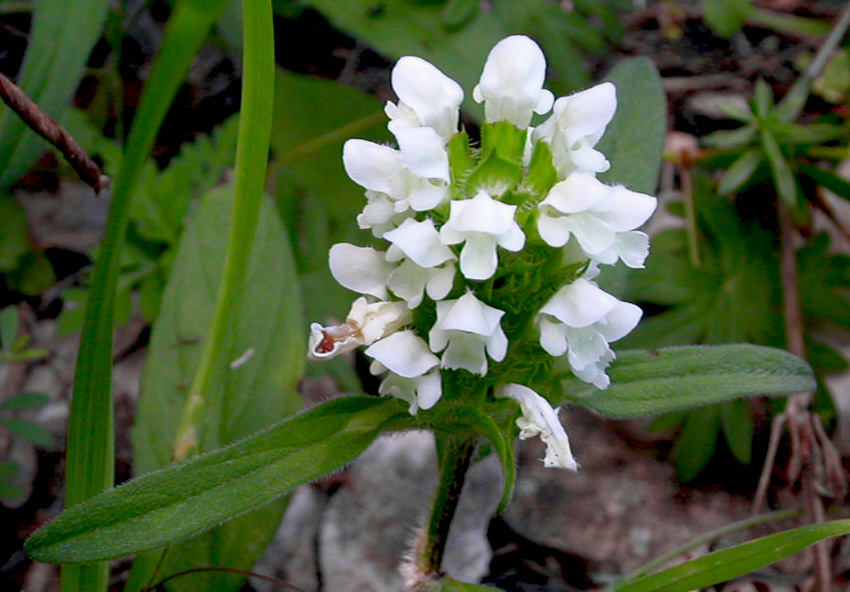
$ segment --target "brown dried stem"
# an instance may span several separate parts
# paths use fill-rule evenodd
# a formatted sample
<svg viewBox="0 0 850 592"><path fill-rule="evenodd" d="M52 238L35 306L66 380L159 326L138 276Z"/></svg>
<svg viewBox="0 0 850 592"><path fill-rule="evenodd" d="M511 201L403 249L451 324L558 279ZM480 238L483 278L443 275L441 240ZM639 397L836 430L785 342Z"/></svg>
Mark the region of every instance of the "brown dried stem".
<svg viewBox="0 0 850 592"><path fill-rule="evenodd" d="M10 107L26 124L30 128L56 148L84 182L90 186L99 194L108 181L95 161L90 158L85 151L67 131L46 113L15 84L7 77L0 72L0 96L6 105Z"/></svg>

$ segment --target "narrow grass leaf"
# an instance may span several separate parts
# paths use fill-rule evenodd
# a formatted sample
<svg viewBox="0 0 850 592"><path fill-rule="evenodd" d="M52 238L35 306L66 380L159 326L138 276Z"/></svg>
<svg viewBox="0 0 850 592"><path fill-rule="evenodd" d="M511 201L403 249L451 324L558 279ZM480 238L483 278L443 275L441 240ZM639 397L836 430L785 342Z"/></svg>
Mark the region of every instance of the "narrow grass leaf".
<svg viewBox="0 0 850 592"><path fill-rule="evenodd" d="M631 582L620 583L613 588L617 592L686 592L707 587L739 577L795 554L824 539L850 533L850 520L839 520L794 529L760 538L731 548L718 551L655 574L645 576Z"/></svg>

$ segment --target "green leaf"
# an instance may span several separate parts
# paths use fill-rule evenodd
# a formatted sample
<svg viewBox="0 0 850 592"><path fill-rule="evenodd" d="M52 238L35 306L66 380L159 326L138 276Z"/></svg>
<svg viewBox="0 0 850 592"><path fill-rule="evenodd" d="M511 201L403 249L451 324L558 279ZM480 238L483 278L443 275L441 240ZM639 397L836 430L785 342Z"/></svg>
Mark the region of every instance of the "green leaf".
<svg viewBox="0 0 850 592"><path fill-rule="evenodd" d="M0 423L17 435L34 444L45 446L50 444L53 441L51 435L39 425L31 422L4 416L0 416Z"/></svg>
<svg viewBox="0 0 850 592"><path fill-rule="evenodd" d="M349 397L329 401L307 412L277 424L228 447L194 458L184 463L141 476L68 510L33 535L26 544L28 556L38 561L69 563L99 561L151 550L187 538L279 497L294 487L333 470L357 457L384 430L412 427L413 421L403 400L392 398Z"/></svg>
<svg viewBox="0 0 850 592"><path fill-rule="evenodd" d="M645 576L631 582L621 582L614 586L615 592L687 592L730 580L767 566L795 554L824 539L850 533L850 520L839 520L819 524L806 526L767 536L727 549L717 551L655 574Z"/></svg>
<svg viewBox="0 0 850 592"><path fill-rule="evenodd" d="M378 100L362 92L331 81L294 74L278 70L275 82L275 109L272 140L275 157L273 169L277 182L276 198L289 233L301 280L302 291L310 296L305 302L305 314L308 319L324 323L329 317L344 318L355 295L334 281L328 269L328 253L332 244L339 242L362 244L370 239L369 233L358 229L355 220L366 203L363 189L347 177L341 157L344 141L356 137L386 143L392 138L386 129L386 117ZM342 357L324 364L308 366L308 372L335 375L349 391L362 389L359 380Z"/></svg>
<svg viewBox="0 0 850 592"><path fill-rule="evenodd" d="M705 467L714 455L717 443L717 439L721 426L722 411L721 406L714 405L708 407L694 410L685 415L682 430L676 440L672 453L673 463L675 467L677 477L681 482L688 483L694 480Z"/></svg>
<svg viewBox="0 0 850 592"><path fill-rule="evenodd" d="M769 130L762 128L760 131L760 136L761 144L770 166L774 184L778 195L785 203L792 207L795 207L797 196L797 185L789 163L783 154L774 134Z"/></svg>
<svg viewBox="0 0 850 592"><path fill-rule="evenodd" d="M573 378L564 379L565 399L592 409L606 416L621 418L649 415L691 408L757 394L764 395L787 395L812 390L816 387L810 367L802 360L785 351L767 347L743 344L724 346L700 346L673 348L650 351L635 351L619 352L617 360L610 365L611 386L603 391Z"/></svg>
<svg viewBox="0 0 850 592"><path fill-rule="evenodd" d="M720 195L729 195L737 190L750 180L763 161L762 153L758 150L752 149L743 153L723 175L718 186L718 191Z"/></svg>
<svg viewBox="0 0 850 592"><path fill-rule="evenodd" d="M461 27L473 18L478 13L481 3L477 0L448 0L445 4L442 11L442 19L443 23L447 28L452 29Z"/></svg>
<svg viewBox="0 0 850 592"><path fill-rule="evenodd" d="M112 486L114 471L114 443L111 389L112 375L113 336L117 278L132 204L132 193L139 175L148 159L162 121L196 53L225 2L221 0L181 0L175 3L159 50L152 66L130 130L121 165L114 179L109 215L93 273L80 343L80 353L75 370L74 387L69 423L66 465L66 507L71 507ZM101 563L96 565L63 567L63 592L95 592L106 588L109 565ZM60 17L63 22L73 23L63 6Z"/></svg>
<svg viewBox="0 0 850 592"><path fill-rule="evenodd" d="M17 336L18 328L18 313L17 308L12 305L0 311L0 345L5 352L11 352ZM5 408L0 403L0 409Z"/></svg>
<svg viewBox="0 0 850 592"><path fill-rule="evenodd" d="M757 135L757 128L754 124L749 124L733 130L725 130L713 132L702 138L702 142L707 146L718 148L737 148L745 146L754 141Z"/></svg>
<svg viewBox="0 0 850 592"><path fill-rule="evenodd" d="M304 323L295 264L284 229L269 200L263 200L255 241L243 291L225 348L227 364L243 357L244 363L228 371L208 395L207 414L204 420L200 451L204 452L231 443L299 410L302 400L296 389L304 369ZM133 437L136 475L170 465L180 409L185 405L187 386L197 370L202 341L208 332L224 262L226 245L220 230L230 226L233 187L217 189L207 194L184 234L163 300L161 313L154 328L146 362ZM284 506L277 503L216 529L187 544L170 548L160 573L165 576L178 571L209 565L226 558L228 567L250 569L274 533ZM209 572L169 584L172 589L224 589L221 573Z"/></svg>
<svg viewBox="0 0 850 592"><path fill-rule="evenodd" d="M426 592L493 592L496 590L502 590L499 588L462 582L453 579L447 576L445 576L428 588Z"/></svg>
<svg viewBox="0 0 850 592"><path fill-rule="evenodd" d="M621 183L633 190L645 193L654 193L657 187L660 168L662 162L666 130L666 100L657 69L649 58L632 58L620 62L607 78L617 86L618 111L597 148L611 161L611 169L599 177L607 183Z"/></svg>
<svg viewBox="0 0 850 592"><path fill-rule="evenodd" d="M749 465L752 460L752 443L755 427L748 399L740 399L728 403L722 406L723 424L723 432L731 450L736 459L743 465Z"/></svg>
<svg viewBox="0 0 850 592"><path fill-rule="evenodd" d="M0 195L0 216L4 222L0 231L0 272L8 273L17 269L21 263L24 256L31 248L27 227L26 214L12 194L4 193ZM3 347L7 347L6 342Z"/></svg>
<svg viewBox="0 0 850 592"><path fill-rule="evenodd" d="M334 26L363 41L391 59L397 59L405 55L417 55L431 62L460 84L465 91L464 107L477 119L481 119L483 108L472 101L471 90L477 82L489 51L497 42L509 34L508 29L489 11L478 11L460 28L449 28L444 25L443 3L412 0L383 0L379 2L364 0L341 2L334 0L308 0L308 4L326 15Z"/></svg>
<svg viewBox="0 0 850 592"><path fill-rule="evenodd" d="M100 37L109 5L108 0L40 0L36 5L32 30L18 83L19 87L47 113L59 121L70 105L71 97L76 90L92 49ZM16 114L4 105L0 114L0 135L3 139L3 149L0 153L0 187L8 187L24 174L47 147L47 143L26 127Z"/></svg>
<svg viewBox="0 0 850 592"><path fill-rule="evenodd" d="M51 400L48 396L40 394L26 393L20 393L0 403L0 410L4 411L37 409L47 404Z"/></svg>
<svg viewBox="0 0 850 592"><path fill-rule="evenodd" d="M706 22L717 35L727 38L742 29L747 18L753 12L752 0L700 0Z"/></svg>
<svg viewBox="0 0 850 592"><path fill-rule="evenodd" d="M799 167L801 172L810 178L819 185L831 191L843 199L850 201L850 182L842 177L830 171L828 171L820 167L800 162Z"/></svg>

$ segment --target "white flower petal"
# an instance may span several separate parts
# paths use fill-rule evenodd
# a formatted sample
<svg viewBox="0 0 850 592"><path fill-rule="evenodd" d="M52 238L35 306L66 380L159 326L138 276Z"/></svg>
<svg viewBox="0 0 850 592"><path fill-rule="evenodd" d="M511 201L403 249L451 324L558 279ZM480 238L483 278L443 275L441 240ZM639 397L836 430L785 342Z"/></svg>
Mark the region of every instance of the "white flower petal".
<svg viewBox="0 0 850 592"><path fill-rule="evenodd" d="M456 132L460 105L464 97L463 88L426 60L413 56L405 56L398 60L392 71L391 78L392 86L401 101L416 114L421 124L435 129L440 136L446 140Z"/></svg>
<svg viewBox="0 0 850 592"><path fill-rule="evenodd" d="M631 332L638 324L642 316L642 310L637 306L631 303L623 302L619 302L615 308L606 316L605 324L600 324L598 328L603 337L610 343L618 340Z"/></svg>
<svg viewBox="0 0 850 592"><path fill-rule="evenodd" d="M441 397L441 378L439 369L435 369L425 375L413 378L407 378L391 373L383 380L379 388L379 393L383 395L390 395L404 400L410 403L409 411L411 415L416 415L419 409L431 409Z"/></svg>
<svg viewBox="0 0 850 592"><path fill-rule="evenodd" d="M603 253L616 243L617 234L601 220L590 212L584 212L566 216L564 223L588 255L595 257Z"/></svg>
<svg viewBox="0 0 850 592"><path fill-rule="evenodd" d="M648 220L655 210L657 205L657 199L652 196L629 190L622 186L614 186L607 198L607 203L604 210L596 215L612 229L618 232L632 231Z"/></svg>
<svg viewBox="0 0 850 592"><path fill-rule="evenodd" d="M453 286L456 269L455 265L451 262L446 263L431 270L426 287L426 291L428 295L432 300L437 301L441 300L447 296L451 290Z"/></svg>
<svg viewBox="0 0 850 592"><path fill-rule="evenodd" d="M649 251L649 238L645 233L638 231L618 233L615 245L618 256L628 267L638 269L644 267L644 263Z"/></svg>
<svg viewBox="0 0 850 592"><path fill-rule="evenodd" d="M504 312L481 302L472 292L468 292L456 300L437 302L437 308L438 320L436 325L442 330L464 331L483 336L490 336L496 331Z"/></svg>
<svg viewBox="0 0 850 592"><path fill-rule="evenodd" d="M550 210L548 209L541 209L537 222L537 229L541 239L549 245L553 247L559 248L567 244L571 235L567 218L559 215L549 215Z"/></svg>
<svg viewBox="0 0 850 592"><path fill-rule="evenodd" d="M465 277L472 280L485 280L493 276L498 266L497 251L497 242L494 236L480 234L469 234L466 238L466 242L461 252L460 261L460 270Z"/></svg>
<svg viewBox="0 0 850 592"><path fill-rule="evenodd" d="M587 211L597 207L605 201L611 193L612 189L588 173L578 172L571 174L564 180L554 185L545 199L541 202L539 206L542 211L547 206L563 214L573 214Z"/></svg>
<svg viewBox="0 0 850 592"><path fill-rule="evenodd" d="M516 423L521 429L520 437L524 439L537 435L541 437L548 448L543 462L546 467L555 467L576 471L578 466L572 454L568 437L557 415L557 410L553 408L546 399L527 387L516 384L507 384L499 387L496 391L496 396L510 398L519 403L522 416Z"/></svg>
<svg viewBox="0 0 850 592"><path fill-rule="evenodd" d="M529 125L533 112L546 113L551 109L553 102L552 93L542 89L546 67L545 57L537 44L528 37L517 35L503 39L490 52L479 83L474 90L473 96L476 101L485 103L485 115L488 122L508 121L519 128L525 128Z"/></svg>
<svg viewBox="0 0 850 592"><path fill-rule="evenodd" d="M367 189L389 194L393 193L390 181L396 175L403 171L404 165L401 153L393 148L358 139L349 139L343 146L343 163L347 175L358 184Z"/></svg>
<svg viewBox="0 0 850 592"><path fill-rule="evenodd" d="M583 278L578 278L574 282L563 287L541 308L541 313L548 314L570 327L575 328L587 327L601 320L615 308L619 302L616 298L600 289L597 285Z"/></svg>
<svg viewBox="0 0 850 592"><path fill-rule="evenodd" d="M476 374L485 375L488 367L485 351L497 362L505 358L508 343L500 324L504 312L489 306L477 299L472 293L468 293L456 300L437 301L437 321L429 333L429 343L432 351L438 352L446 349L442 356L441 367L451 369L464 369Z"/></svg>
<svg viewBox="0 0 850 592"><path fill-rule="evenodd" d="M613 118L617 108L616 87L612 83L606 82L557 100L554 105L554 112L560 127L568 139L568 144L572 144L582 139L588 139L590 146L595 145L604 133L607 126Z"/></svg>
<svg viewBox="0 0 850 592"><path fill-rule="evenodd" d="M353 291L363 294L372 295L384 301L388 296L386 286L387 279L393 267L384 260L384 255L369 247L359 247L345 243L340 243L332 246L329 253L329 264L331 272L336 281L344 287Z"/></svg>
<svg viewBox="0 0 850 592"><path fill-rule="evenodd" d="M434 267L447 261L457 259L450 248L441 242L439 232L434 226L433 221L429 219L419 222L412 219L407 219L399 227L389 232L385 233L384 238L396 246L410 259L420 266L426 268Z"/></svg>
<svg viewBox="0 0 850 592"><path fill-rule="evenodd" d="M308 358L315 361L321 361L331 359L337 356L355 349L362 345L362 340L358 337L355 329L347 325L343 325L335 327L324 327L317 323L312 323L310 327L311 331L308 341Z"/></svg>
<svg viewBox="0 0 850 592"><path fill-rule="evenodd" d="M396 332L381 340L374 343L365 350L365 354L375 359L392 372L407 379L421 376L439 364L441 360L430 351L426 342L409 330Z"/></svg>
<svg viewBox="0 0 850 592"><path fill-rule="evenodd" d="M607 342L596 327L585 327L583 328L571 328L567 334L569 346L568 357L571 367L575 371L580 371L589 366L593 365L611 352Z"/></svg>
<svg viewBox="0 0 850 592"><path fill-rule="evenodd" d="M449 159L442 140L435 130L429 127L420 127L400 130L395 133L404 162L410 171L423 178L439 179L449 183Z"/></svg>
<svg viewBox="0 0 850 592"><path fill-rule="evenodd" d="M362 344L368 345L392 333L402 326L412 322L412 316L409 309L404 303L394 301L369 303L364 296L355 300L345 322L350 326L358 328Z"/></svg>

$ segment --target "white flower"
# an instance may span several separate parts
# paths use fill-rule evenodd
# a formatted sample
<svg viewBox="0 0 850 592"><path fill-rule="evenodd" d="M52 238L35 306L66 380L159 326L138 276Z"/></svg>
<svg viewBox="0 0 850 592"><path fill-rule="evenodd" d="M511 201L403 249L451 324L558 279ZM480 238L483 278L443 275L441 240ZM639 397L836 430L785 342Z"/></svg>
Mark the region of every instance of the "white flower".
<svg viewBox="0 0 850 592"><path fill-rule="evenodd" d="M557 357L565 354L576 377L603 389L611 383L604 371L615 356L608 344L623 337L634 329L642 315L641 309L633 304L622 302L602 290L594 283L580 277L572 283L561 288L542 308L537 319L540 332L540 345L550 354Z"/></svg>
<svg viewBox="0 0 850 592"><path fill-rule="evenodd" d="M418 409L430 409L441 398L441 379L438 367L440 359L431 352L423 339L415 335L412 331L407 330L394 333L375 343L365 350L365 354L375 359L369 370L376 375L389 369L390 373L379 386L379 393L398 397L410 403L410 413L415 415Z"/></svg>
<svg viewBox="0 0 850 592"><path fill-rule="evenodd" d="M527 387L516 384L509 384L498 387L495 393L496 397L505 397L510 398L518 402L523 416L517 419L517 424L521 431L520 438L525 439L530 437L539 436L548 447L543 462L546 467L556 467L576 471L578 466L572 454L568 437L558 418L558 409L553 409L546 399Z"/></svg>
<svg viewBox="0 0 850 592"><path fill-rule="evenodd" d="M504 359L507 351L508 341L499 323L504 312L485 304L476 298L470 291L457 300L445 300L437 302L437 321L429 333L429 343L432 351L439 352L446 349L442 356L441 367L449 369L465 369L474 374L486 375L488 367L487 356L498 362Z"/></svg>
<svg viewBox="0 0 850 592"><path fill-rule="evenodd" d="M391 264L386 262L385 255L369 247L359 247L346 243L339 243L332 246L329 253L329 265L332 276L339 284L348 289L363 294L370 295L382 300L387 299L388 295L386 286L389 275L393 268Z"/></svg>
<svg viewBox="0 0 850 592"><path fill-rule="evenodd" d="M357 348L362 345L368 345L393 333L400 327L411 322L412 317L408 308L402 302L382 302L368 303L364 296L355 300L344 324L331 327L324 327L317 323L312 323L308 346L308 356L314 360L326 360Z"/></svg>
<svg viewBox="0 0 850 592"><path fill-rule="evenodd" d="M525 243L525 236L513 217L517 207L494 200L486 192L480 191L474 198L466 200L456 200L451 202L449 219L440 230L441 242L450 245L465 242L460 258L460 270L466 278L474 280L485 280L493 276L498 265L497 245L514 252L521 250Z"/></svg>
<svg viewBox="0 0 850 592"><path fill-rule="evenodd" d="M543 53L537 44L526 36L516 35L503 39L490 52L478 85L473 89L473 97L477 103L484 102L486 120L490 122L507 121L521 129L528 128L533 112L545 114L552 108L554 97L550 91L542 89L545 77L546 63Z"/></svg>
<svg viewBox="0 0 850 592"><path fill-rule="evenodd" d="M562 178L576 170L594 173L604 172L611 166L603 154L594 149L614 115L617 106L616 87L608 81L591 88L557 100L554 104L554 110L552 116L534 130L533 136L535 140L541 139L550 145L555 166Z"/></svg>
<svg viewBox="0 0 850 592"><path fill-rule="evenodd" d="M392 205L392 212L396 214L412 209L417 212L433 209L448 197L449 166L447 154L433 131L422 128L419 130L408 130L402 134L405 150L401 151L389 147L358 139L347 140L343 148L343 161L346 172L351 179L369 191L387 196L384 213L377 218L387 220L390 213L388 206ZM362 224L368 223L369 216L364 208Z"/></svg>
<svg viewBox="0 0 850 592"><path fill-rule="evenodd" d="M398 137L400 130L425 126L433 129L445 144L457 130L460 105L464 96L463 89L454 81L426 60L413 56L404 56L396 63L391 75L391 84L399 99L398 105L388 102L384 110L391 120L387 127Z"/></svg>
<svg viewBox="0 0 850 592"><path fill-rule="evenodd" d="M622 186L607 186L589 173L575 172L562 181L553 186L546 198L539 204L538 231L543 241L556 248L566 244L572 234L587 255L601 263L612 264L621 258L628 267L641 268L648 253L648 237L643 233L634 230L649 218L658 204L655 197L629 190Z"/></svg>
<svg viewBox="0 0 850 592"><path fill-rule="evenodd" d="M420 222L408 218L397 228L385 234L384 238L392 243L387 253L387 261L403 261L389 276L387 285L395 294L406 300L410 308L416 308L421 302L425 291L434 302L443 299L451 290L455 274L455 256L451 249L440 241L440 235L430 218Z"/></svg>

